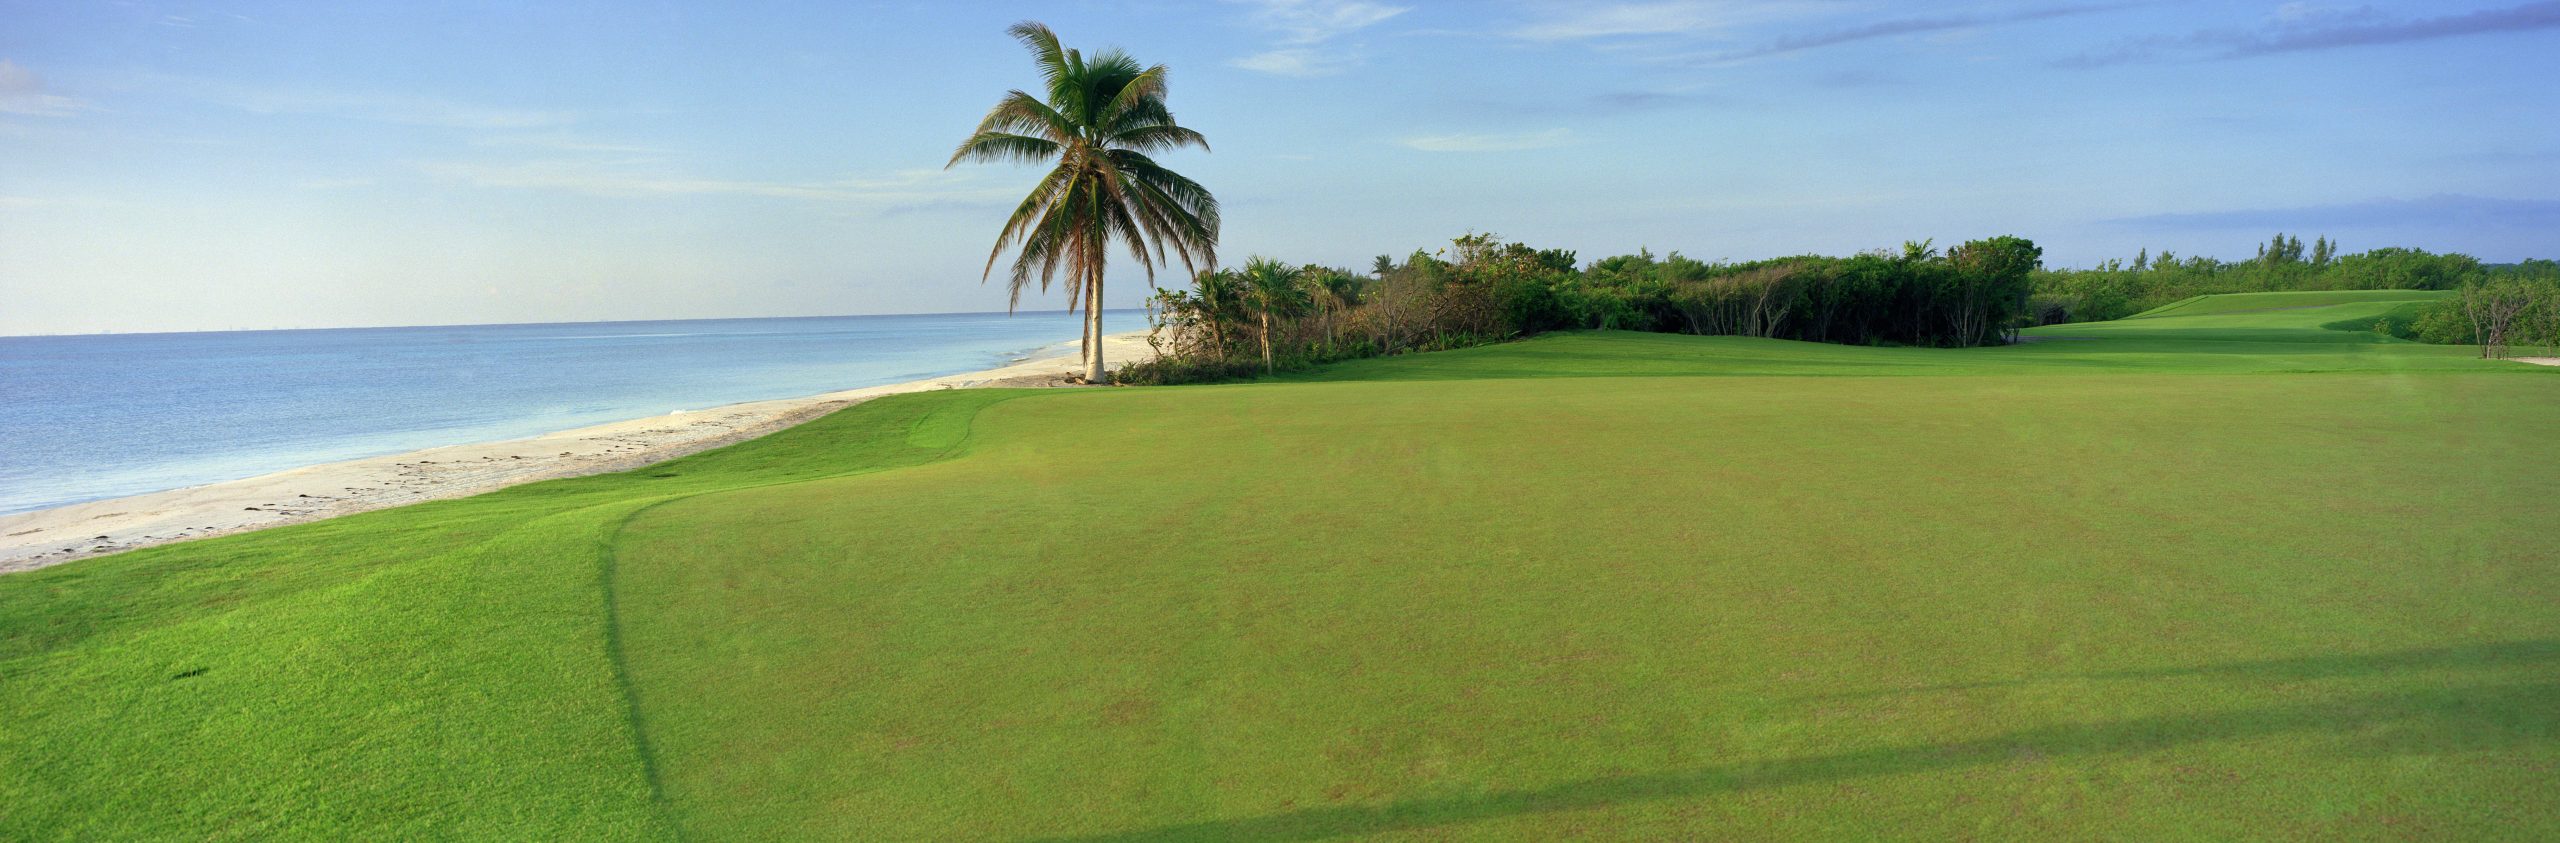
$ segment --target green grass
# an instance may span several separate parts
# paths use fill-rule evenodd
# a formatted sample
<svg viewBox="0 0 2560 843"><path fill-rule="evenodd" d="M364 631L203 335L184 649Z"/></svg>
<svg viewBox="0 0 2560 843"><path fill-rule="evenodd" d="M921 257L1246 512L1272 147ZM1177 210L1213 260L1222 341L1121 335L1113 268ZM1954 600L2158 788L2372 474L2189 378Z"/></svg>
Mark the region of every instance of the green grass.
<svg viewBox="0 0 2560 843"><path fill-rule="evenodd" d="M1208 840L1829 837L2542 839L2560 832L2560 592L2560 372L2318 326L2410 300L2360 296L2303 310L2208 306L2193 315L2039 329L2051 341L1959 352L1603 332L1352 364L1267 384L1065 392L958 391L885 398L763 440L647 469L137 552L0 580L0 837L318 837Z"/></svg>
<svg viewBox="0 0 2560 843"><path fill-rule="evenodd" d="M2343 291L2291 291L2195 296L2133 315L2126 319L2143 319L2163 317L2187 317L2239 313L2266 313L2353 304L2428 302L2454 297L2453 291L2347 290Z"/></svg>

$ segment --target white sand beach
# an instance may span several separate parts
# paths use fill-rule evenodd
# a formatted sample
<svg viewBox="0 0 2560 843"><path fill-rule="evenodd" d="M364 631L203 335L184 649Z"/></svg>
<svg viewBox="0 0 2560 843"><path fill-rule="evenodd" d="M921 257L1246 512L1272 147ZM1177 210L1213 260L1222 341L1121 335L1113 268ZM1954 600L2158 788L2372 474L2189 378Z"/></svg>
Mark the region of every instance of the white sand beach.
<svg viewBox="0 0 2560 843"><path fill-rule="evenodd" d="M626 470L762 436L872 398L902 393L954 388L1066 386L1077 357L1068 355L936 378L794 398L753 402L603 424L513 440L447 446L391 455L317 465L237 480L0 516L0 574L29 570L126 550L303 522L431 500L462 497L529 482ZM1153 356L1143 331L1105 336L1105 360L1114 364Z"/></svg>

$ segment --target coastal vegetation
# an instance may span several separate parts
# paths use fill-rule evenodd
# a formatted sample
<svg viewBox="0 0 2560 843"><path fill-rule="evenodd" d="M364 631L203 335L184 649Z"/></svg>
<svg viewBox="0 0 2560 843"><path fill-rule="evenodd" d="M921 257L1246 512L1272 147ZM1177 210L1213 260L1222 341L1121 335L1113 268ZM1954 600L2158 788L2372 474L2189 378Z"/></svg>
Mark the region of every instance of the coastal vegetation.
<svg viewBox="0 0 2560 843"><path fill-rule="evenodd" d="M2560 833L2549 773L2560 760L2560 556L2543 502L2560 496L2560 372L2346 328L2459 292L2373 290L2208 296L2138 318L2021 329L2028 343L1938 347L1619 330L1563 331L1438 353L1354 358L1243 384L1097 390L952 390L879 399L759 440L641 469L104 557L0 579L0 839L241 838L1298 840L1413 836L1487 839L1781 837L2548 839ZM1260 314L1272 315L1276 361L1339 315L1340 345L1372 341L1373 298L1256 297L1239 287L1214 296L1254 318L1229 323L1238 364L1260 370ZM1399 351L1470 324L1413 319Z"/></svg>
<svg viewBox="0 0 2560 843"><path fill-rule="evenodd" d="M1628 330L1872 345L1968 347L2005 342L2022 322L2030 275L2041 260L2041 248L2022 238L1999 237L1969 242L1942 252L1926 242L1844 258L1805 256L1741 263L1706 263L1674 253L1659 259L1649 252L1606 258L1578 267L1575 252L1505 242L1490 233L1473 233L1436 252L1416 251L1401 261L1380 255L1369 273L1255 257L1241 271L1211 270L1195 274L1192 288L1161 290L1149 301L1159 356L1121 371L1123 382L1159 384L1221 379L1354 358L1456 348L1562 330Z"/></svg>
<svg viewBox="0 0 2560 843"><path fill-rule="evenodd" d="M2129 261L2114 258L2084 269L2051 268L2034 275L2034 319L2038 324L2119 319L2196 296L2258 292L2392 289L2413 290L2448 290L2485 279L2494 271L2469 255L2432 253L2422 249L2382 248L2355 254L2339 254L2339 247L2323 236L2307 251L2298 237L2278 233L2248 261L2226 261L2207 256L2180 256L2173 252L2141 250Z"/></svg>
<svg viewBox="0 0 2560 843"><path fill-rule="evenodd" d="M1972 241L1942 252L1924 241L1847 257L1800 256L1736 263L1713 263L1647 251L1578 263L1576 252L1503 242L1497 235L1473 232L1438 250L1377 258L1367 272L1254 257L1242 270L1200 270L1188 289L1160 289L1148 302L1158 356L1120 371L1123 383L1170 384L1242 378L1356 358L1458 348L1564 330L1600 329L1769 338L1858 345L1964 347L2010 342L2027 326L2116 320L2165 312L2189 302L2244 293L2378 290L2444 292L2445 296L2397 296L2398 306L2353 325L2330 326L2430 344L2480 346L2485 357L2536 346L2560 354L2560 264L2545 259L2491 267L2468 256L2393 248L2344 255L2324 236L2306 249L2299 239L2280 234L2245 263L2144 252L2130 265L2114 260L2089 269L2044 269L2037 245L2016 236Z"/></svg>
<svg viewBox="0 0 2560 843"><path fill-rule="evenodd" d="M1185 267L1213 266L1220 221L1217 200L1197 183L1159 164L1149 156L1186 147L1209 148L1202 134L1179 125L1166 104L1168 70L1162 65L1144 66L1117 48L1088 56L1062 46L1054 32L1038 22L1022 22L1008 31L1031 51L1044 82L1042 98L1017 89L1003 96L952 156L945 168L969 161L1054 164L1002 227L982 274L988 278L1008 247L1018 251L1008 275L1009 307L1035 282L1044 293L1063 270L1069 289L1069 310L1084 309L1084 377L1091 382L1104 381L1102 307L1107 256L1114 245L1124 245L1151 281L1159 264L1175 258Z"/></svg>
<svg viewBox="0 0 2560 843"><path fill-rule="evenodd" d="M2385 248L2347 255L2323 235L2307 251L2300 238L2278 233L2249 260L2232 262L2143 250L2130 261L2110 260L2088 269L2046 269L2035 272L2028 320L2035 324L2113 320L2161 310L2198 297L2237 293L2344 290L2407 290L2456 291L2458 295L2409 304L2358 327L2403 339L2436 344L2481 345L2485 356L2499 356L2508 348L2537 345L2560 353L2560 261L2534 260L2491 266L2465 254L2435 254L2422 249Z"/></svg>

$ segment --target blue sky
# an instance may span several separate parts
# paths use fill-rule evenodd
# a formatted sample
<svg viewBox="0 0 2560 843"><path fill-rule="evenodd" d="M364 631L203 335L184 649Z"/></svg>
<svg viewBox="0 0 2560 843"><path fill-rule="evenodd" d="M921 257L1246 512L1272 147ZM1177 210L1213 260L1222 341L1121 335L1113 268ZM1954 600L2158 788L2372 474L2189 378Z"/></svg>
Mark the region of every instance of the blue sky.
<svg viewBox="0 0 2560 843"><path fill-rule="evenodd" d="M2046 245L2049 261L2077 266L2147 248L2242 257L2274 231L2335 235L2350 251L2404 244L2504 261L2560 252L2560 2L1855 2L1851 0L1446 3L1291 0L1048 3L369 3L0 1L0 311L0 334L1002 310L1002 287L978 282L995 227L1037 171L996 165L942 169L950 150L1001 93L1037 78L1006 25L1038 18L1084 49L1118 46L1172 68L1175 113L1216 148L1170 158L1224 201L1223 253L1360 266L1477 229L1596 257L1644 248L1735 260L2017 233ZM1113 272L1113 305L1135 304L1146 283L1134 270Z"/></svg>

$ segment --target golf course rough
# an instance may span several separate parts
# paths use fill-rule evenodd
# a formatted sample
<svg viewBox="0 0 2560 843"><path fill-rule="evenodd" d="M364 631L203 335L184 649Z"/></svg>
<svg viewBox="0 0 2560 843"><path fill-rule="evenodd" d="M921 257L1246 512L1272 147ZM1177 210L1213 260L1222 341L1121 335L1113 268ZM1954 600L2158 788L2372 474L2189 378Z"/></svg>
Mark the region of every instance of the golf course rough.
<svg viewBox="0 0 2560 843"><path fill-rule="evenodd" d="M0 838L274 837L1196 840L1916 837L2550 839L2560 826L2560 372L2337 329L2434 293L2195 299L2127 321L2036 328L2033 343L1966 351L1597 332L1347 364L1267 383L1159 389L937 392L877 400L768 438L645 469L88 560L0 581Z"/></svg>

